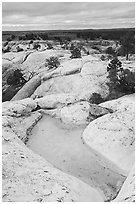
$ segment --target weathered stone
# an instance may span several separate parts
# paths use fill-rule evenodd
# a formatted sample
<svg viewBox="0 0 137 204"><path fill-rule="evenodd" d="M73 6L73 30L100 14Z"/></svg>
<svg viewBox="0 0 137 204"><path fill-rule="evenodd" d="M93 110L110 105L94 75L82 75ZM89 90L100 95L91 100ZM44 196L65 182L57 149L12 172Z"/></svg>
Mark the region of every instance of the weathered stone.
<svg viewBox="0 0 137 204"><path fill-rule="evenodd" d="M122 187L119 193L116 198L116 199L113 200L113 202L135 202L135 166L133 166L132 169L131 169L129 174Z"/></svg>
<svg viewBox="0 0 137 204"><path fill-rule="evenodd" d="M8 102L4 102L2 105L2 115L5 115L18 117L22 115L28 114L29 113L34 109L37 107L37 106L36 102L29 98L26 98L28 99L24 99L19 101Z"/></svg>
<svg viewBox="0 0 137 204"><path fill-rule="evenodd" d="M76 64L76 68L74 65L75 60L69 60L58 68L52 72L44 75L42 78L43 83L37 88L32 97L34 98L38 97L42 97L46 95L58 93L71 93L79 95L83 94L87 95L87 91L89 93L88 97L93 93L99 93L104 99L108 94L109 92L108 87L106 84L107 80L106 76L106 69L105 64L101 63L103 64L97 65L100 62L98 61L95 63L88 62L89 58L84 60L84 56L82 59L77 59ZM99 75L99 69L101 69L101 73ZM98 71L96 72L96 66ZM89 60L92 60L92 56L91 59Z"/></svg>
<svg viewBox="0 0 137 204"><path fill-rule="evenodd" d="M112 110L116 110L116 106L118 110L111 114L108 114L91 122L88 127L84 130L83 136L85 143L106 157L111 161L113 162L127 174L129 171L134 162L134 139L135 141L134 134L135 136L134 129L134 97L128 96L124 96L126 97L123 97L113 101L113 100L108 102L104 103L104 107L108 107L112 109ZM113 106L113 102L114 104L114 109ZM110 104L112 105L107 105Z"/></svg>
<svg viewBox="0 0 137 204"><path fill-rule="evenodd" d="M68 124L72 124L77 125L86 124L88 122L87 119L89 115L90 105L88 102L84 101L80 102L79 102L68 106L61 109L60 112L60 117L62 121L63 122Z"/></svg>
<svg viewBox="0 0 137 204"><path fill-rule="evenodd" d="M9 109L8 103L18 107L18 104L24 104L25 108L29 103L32 103L32 100L25 99L21 101L16 102L6 102L7 111L5 110L3 118L6 118L3 122L3 159L2 157L3 164L3 168L2 172L3 176L3 189L2 193L3 198L3 202L30 202L34 201L41 202L41 201L46 202L60 201L69 202L75 201L79 202L83 202L90 201L88 202L99 201L103 201L102 197L98 191L78 179L66 174L59 170L55 168L43 158L35 154L23 144L23 142L30 132L30 130L34 124L39 118L41 114L37 112L38 113L31 114L31 116L18 117L13 117L6 115L8 113ZM18 110L18 108L15 109L22 115L22 109ZM25 112L31 111L31 109L27 109ZM64 185L66 190L63 189ZM15 114L8 114L11 115Z"/></svg>
<svg viewBox="0 0 137 204"><path fill-rule="evenodd" d="M34 92L36 89L41 83L41 79L39 75L37 75L35 76L26 83L17 93L12 99L12 101L15 101L30 97Z"/></svg>
<svg viewBox="0 0 137 204"><path fill-rule="evenodd" d="M77 96L76 96L72 94L67 94L64 93L60 94L54 94L48 95L44 97L36 99L35 98L35 102L41 107L39 108L46 109L53 109L62 107L66 105L74 103L80 100L79 99Z"/></svg>

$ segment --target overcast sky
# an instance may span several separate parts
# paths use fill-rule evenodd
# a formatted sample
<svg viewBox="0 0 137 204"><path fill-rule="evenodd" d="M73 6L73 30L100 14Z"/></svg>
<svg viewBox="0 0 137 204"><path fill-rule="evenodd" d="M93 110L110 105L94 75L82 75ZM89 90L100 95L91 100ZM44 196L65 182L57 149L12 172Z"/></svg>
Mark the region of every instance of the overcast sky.
<svg viewBox="0 0 137 204"><path fill-rule="evenodd" d="M2 26L3 30L37 30L60 29L66 29L95 28L128 28L135 27L135 2L110 2L112 3L100 2L97 3L93 2L77 2L79 3L73 2L44 2L38 3L34 2L28 3L20 2L2 2L2 21L3 25Z"/></svg>

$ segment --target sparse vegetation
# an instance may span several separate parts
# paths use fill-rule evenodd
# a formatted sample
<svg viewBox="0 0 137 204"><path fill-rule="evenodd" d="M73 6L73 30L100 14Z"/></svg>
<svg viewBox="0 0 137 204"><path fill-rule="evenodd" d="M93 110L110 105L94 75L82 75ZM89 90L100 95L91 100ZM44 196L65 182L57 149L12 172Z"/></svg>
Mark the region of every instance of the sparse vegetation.
<svg viewBox="0 0 137 204"><path fill-rule="evenodd" d="M33 48L34 49L38 50L39 49L41 48L40 44L37 42L38 43L34 43Z"/></svg>
<svg viewBox="0 0 137 204"><path fill-rule="evenodd" d="M47 58L46 61L45 67L46 65L49 69L50 70L56 68L54 69L59 68L57 67L61 64L60 63L57 57L52 56L52 58L51 56L48 60Z"/></svg>
<svg viewBox="0 0 137 204"><path fill-rule="evenodd" d="M74 46L73 48L73 44L70 49L71 53L70 59L71 57L72 59L75 58L81 58L81 52L79 48Z"/></svg>
<svg viewBox="0 0 137 204"><path fill-rule="evenodd" d="M106 54L113 55L117 54L116 53L115 51L112 47L108 47L106 50Z"/></svg>
<svg viewBox="0 0 137 204"><path fill-rule="evenodd" d="M109 87L110 94L112 98L118 94L121 93L127 94L134 93L135 91L135 73L130 71L129 69L123 69L121 61L120 62L116 56L109 64L107 68L108 74L108 76L109 82L107 83Z"/></svg>
<svg viewBox="0 0 137 204"><path fill-rule="evenodd" d="M53 49L53 48L52 44L48 42L47 45L47 49Z"/></svg>
<svg viewBox="0 0 137 204"><path fill-rule="evenodd" d="M135 51L135 37L134 37L129 34L128 34L124 36L123 36L120 41L120 42L122 46L122 48L126 56L126 60L130 59L129 58L129 53L133 53L134 55Z"/></svg>

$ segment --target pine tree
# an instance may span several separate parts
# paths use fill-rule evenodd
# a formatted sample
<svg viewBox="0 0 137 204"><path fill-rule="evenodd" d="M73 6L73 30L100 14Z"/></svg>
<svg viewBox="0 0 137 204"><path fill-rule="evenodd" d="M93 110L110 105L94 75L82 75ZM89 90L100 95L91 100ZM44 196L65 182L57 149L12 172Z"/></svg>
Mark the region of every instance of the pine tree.
<svg viewBox="0 0 137 204"><path fill-rule="evenodd" d="M112 98L118 94L122 93L127 94L136 92L135 91L135 73L131 71L128 69L123 69L122 64L118 59L116 56L108 65L107 69L108 73L107 79L108 77L109 81L108 83L107 83L109 87L110 94L112 97Z"/></svg>
<svg viewBox="0 0 137 204"><path fill-rule="evenodd" d="M112 59L110 63L109 63L107 68L108 74L107 78L109 78L108 86L109 86L110 93L115 90L117 90L120 84L119 78L119 74L122 73L123 70L121 60L120 62L116 56L113 60Z"/></svg>

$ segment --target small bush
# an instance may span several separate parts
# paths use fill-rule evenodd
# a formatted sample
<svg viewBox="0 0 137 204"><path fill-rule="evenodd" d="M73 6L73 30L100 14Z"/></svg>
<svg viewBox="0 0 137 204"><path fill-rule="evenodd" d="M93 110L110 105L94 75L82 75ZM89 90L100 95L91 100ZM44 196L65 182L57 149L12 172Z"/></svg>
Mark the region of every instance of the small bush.
<svg viewBox="0 0 137 204"><path fill-rule="evenodd" d="M37 50L41 48L40 44L38 43L36 43L32 46L34 47L32 48Z"/></svg>
<svg viewBox="0 0 137 204"><path fill-rule="evenodd" d="M123 70L120 76L118 77L120 77L119 81L120 79L120 83L119 87L120 85L120 90L123 92L128 94L136 92L135 91L135 73L130 71L129 69L123 69Z"/></svg>
<svg viewBox="0 0 137 204"><path fill-rule="evenodd" d="M80 49L79 49L76 47L75 47L71 50L71 54L70 58L73 58L71 59L76 58L81 58L81 53Z"/></svg>
<svg viewBox="0 0 137 204"><path fill-rule="evenodd" d="M53 47L51 43L47 43L47 49L53 49Z"/></svg>
<svg viewBox="0 0 137 204"><path fill-rule="evenodd" d="M106 54L113 55L115 55L115 51L112 47L108 47L106 50Z"/></svg>
<svg viewBox="0 0 137 204"><path fill-rule="evenodd" d="M101 95L97 93L93 93L90 99L89 100L90 103L95 104L99 104L103 102L104 102L104 100L101 96Z"/></svg>
<svg viewBox="0 0 137 204"><path fill-rule="evenodd" d="M105 61L105 59L106 59L104 55L101 55L100 59L103 61Z"/></svg>
<svg viewBox="0 0 137 204"><path fill-rule="evenodd" d="M48 59L46 59L46 63L45 66L48 66L49 70L53 69L54 68L59 68L57 67L61 64L60 63L57 57L51 56L53 57L51 57Z"/></svg>

